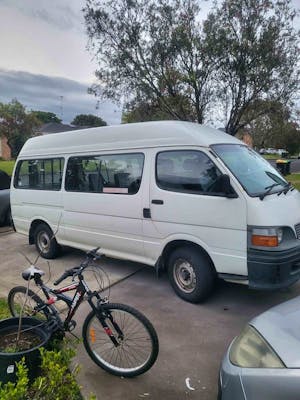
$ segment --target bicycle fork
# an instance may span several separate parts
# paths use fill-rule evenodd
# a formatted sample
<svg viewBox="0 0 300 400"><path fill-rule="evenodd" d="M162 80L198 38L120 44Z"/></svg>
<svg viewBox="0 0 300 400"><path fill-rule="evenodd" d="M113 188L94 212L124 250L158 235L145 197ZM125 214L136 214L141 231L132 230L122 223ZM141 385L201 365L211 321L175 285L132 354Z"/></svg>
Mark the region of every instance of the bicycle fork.
<svg viewBox="0 0 300 400"><path fill-rule="evenodd" d="M99 309L99 307L95 310L96 312L97 317L105 332L107 334L114 345L116 347L120 346L121 343L124 338L124 335L122 331L118 325L114 320L112 315L111 315L110 311L108 311L101 309L101 304ZM106 321L107 317L118 335L117 339L116 337L109 326L108 325Z"/></svg>

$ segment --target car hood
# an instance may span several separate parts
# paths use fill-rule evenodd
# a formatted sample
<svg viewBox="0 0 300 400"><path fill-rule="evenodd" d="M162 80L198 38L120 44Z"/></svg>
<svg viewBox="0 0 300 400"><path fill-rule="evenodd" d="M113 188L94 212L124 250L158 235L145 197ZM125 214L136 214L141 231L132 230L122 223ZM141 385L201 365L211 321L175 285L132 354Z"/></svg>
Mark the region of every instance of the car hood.
<svg viewBox="0 0 300 400"><path fill-rule="evenodd" d="M300 296L274 307L253 319L250 323L266 340L268 342L288 368L300 368Z"/></svg>

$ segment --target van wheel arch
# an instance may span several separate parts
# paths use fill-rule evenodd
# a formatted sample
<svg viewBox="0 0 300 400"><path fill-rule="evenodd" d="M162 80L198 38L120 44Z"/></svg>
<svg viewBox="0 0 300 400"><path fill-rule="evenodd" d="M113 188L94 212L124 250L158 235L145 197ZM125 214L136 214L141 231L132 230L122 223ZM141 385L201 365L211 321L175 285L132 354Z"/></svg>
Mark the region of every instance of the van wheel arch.
<svg viewBox="0 0 300 400"><path fill-rule="evenodd" d="M29 244L35 244L37 250L42 257L47 259L51 259L56 258L60 251L60 247L55 238L52 230L50 226L45 221L41 220L35 220L31 225L29 233ZM43 246L42 241L45 242L45 246Z"/></svg>
<svg viewBox="0 0 300 400"><path fill-rule="evenodd" d="M159 269L167 270L168 262L168 260L172 252L177 249L181 247L187 247L195 249L197 251L201 252L207 259L210 263L215 272L216 272L213 261L205 249L196 243L184 240L174 240L176 241L169 242L164 248L160 258L160 264Z"/></svg>
<svg viewBox="0 0 300 400"><path fill-rule="evenodd" d="M207 252L200 246L194 243L186 241L175 241L168 244L163 251L162 258L164 268L167 269L170 283L177 295L188 302L197 303L204 301L210 294L214 287L217 274L213 263Z"/></svg>
<svg viewBox="0 0 300 400"><path fill-rule="evenodd" d="M34 244L34 234L37 227L41 224L42 224L46 225L51 229L49 225L43 220L36 220L32 221L29 231L29 244L32 245Z"/></svg>

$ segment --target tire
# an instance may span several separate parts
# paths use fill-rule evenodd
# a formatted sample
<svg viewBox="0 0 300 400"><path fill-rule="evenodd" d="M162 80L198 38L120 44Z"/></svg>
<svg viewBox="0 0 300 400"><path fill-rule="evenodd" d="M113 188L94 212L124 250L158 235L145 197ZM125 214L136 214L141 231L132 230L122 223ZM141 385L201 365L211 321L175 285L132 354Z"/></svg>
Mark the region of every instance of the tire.
<svg viewBox="0 0 300 400"><path fill-rule="evenodd" d="M158 337L154 328L148 319L138 311L131 307L121 304L106 304L101 306L100 313L106 315L105 321L120 344L118 347L114 345L93 310L84 321L82 333L84 345L88 354L96 364L108 372L116 376L131 377L137 376L149 370L155 362L157 358L159 349ZM118 324L124 335L123 340L118 334L109 317L112 317L114 321Z"/></svg>
<svg viewBox="0 0 300 400"><path fill-rule="evenodd" d="M36 248L38 252L43 258L48 259L52 259L56 258L59 253L60 247L57 242L52 231L47 224L39 224L35 230L34 233L34 241Z"/></svg>
<svg viewBox="0 0 300 400"><path fill-rule="evenodd" d="M34 317L41 320L47 320L49 315L49 311L46 307L44 310L37 313L34 309L35 306L43 304L45 302L35 293L29 288L26 302L23 311L23 316ZM10 312L13 317L18 317L26 298L27 288L22 286L18 286L11 289L8 295L8 304Z"/></svg>
<svg viewBox="0 0 300 400"><path fill-rule="evenodd" d="M204 301L210 294L214 286L216 274L213 266L207 256L200 251L192 247L186 247L177 248L170 256L168 260L168 274L171 285L178 296L187 301L193 303L198 303Z"/></svg>

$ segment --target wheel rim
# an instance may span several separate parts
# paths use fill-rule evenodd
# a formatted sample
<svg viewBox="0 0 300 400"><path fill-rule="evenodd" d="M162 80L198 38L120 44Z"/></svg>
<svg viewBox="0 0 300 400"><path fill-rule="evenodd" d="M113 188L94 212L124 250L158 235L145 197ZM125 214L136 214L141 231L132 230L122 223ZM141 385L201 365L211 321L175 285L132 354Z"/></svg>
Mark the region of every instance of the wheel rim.
<svg viewBox="0 0 300 400"><path fill-rule="evenodd" d="M151 337L148 331L140 321L129 313L123 310L110 310L114 320L123 332L124 337L120 338L112 324L107 317L105 321L120 344L116 348L95 315L91 320L87 328L87 340L90 348L96 358L107 368L114 371L120 375L124 374L133 373L144 367L148 362L151 356L153 346Z"/></svg>
<svg viewBox="0 0 300 400"><path fill-rule="evenodd" d="M48 235L45 231L42 231L38 233L37 238L37 244L40 250L43 254L47 253L50 249L51 241Z"/></svg>
<svg viewBox="0 0 300 400"><path fill-rule="evenodd" d="M196 276L193 265L188 261L185 259L177 259L174 265L173 272L173 276L176 284L182 291L186 293L190 293L193 292L196 287Z"/></svg>

